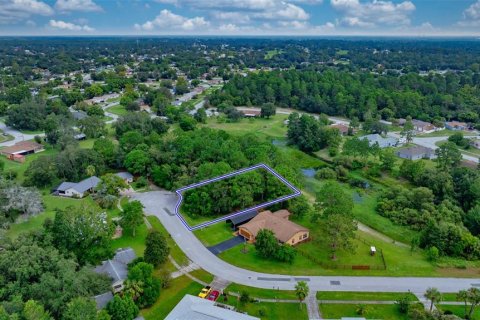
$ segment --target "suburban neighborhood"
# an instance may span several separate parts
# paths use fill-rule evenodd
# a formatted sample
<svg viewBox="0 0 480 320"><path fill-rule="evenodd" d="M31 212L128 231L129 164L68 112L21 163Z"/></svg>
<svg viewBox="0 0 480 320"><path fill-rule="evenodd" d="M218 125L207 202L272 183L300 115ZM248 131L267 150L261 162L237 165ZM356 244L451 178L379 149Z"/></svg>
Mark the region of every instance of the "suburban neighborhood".
<svg viewBox="0 0 480 320"><path fill-rule="evenodd" d="M478 37L480 2L446 0L433 6L419 1L293 1L196 1L0 0L0 134L0 320L321 320L377 319L392 320L480 320L480 43Z"/></svg>

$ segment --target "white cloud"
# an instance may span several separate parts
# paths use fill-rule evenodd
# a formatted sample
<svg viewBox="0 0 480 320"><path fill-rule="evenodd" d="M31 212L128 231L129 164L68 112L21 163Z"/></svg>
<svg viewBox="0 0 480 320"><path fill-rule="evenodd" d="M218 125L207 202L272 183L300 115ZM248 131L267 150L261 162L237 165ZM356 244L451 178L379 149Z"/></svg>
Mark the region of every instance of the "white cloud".
<svg viewBox="0 0 480 320"><path fill-rule="evenodd" d="M323 3L323 0L204 0L200 1L196 0L156 0L158 3L167 4L204 11L213 16L218 15L218 12L231 13L236 13L250 18L254 18L262 20L274 20L278 19L285 20L305 20L309 19L308 13L302 8L295 4L309 4L311 5Z"/></svg>
<svg viewBox="0 0 480 320"><path fill-rule="evenodd" d="M463 15L463 19L457 24L463 27L473 27L480 26L480 0L476 0L478 1L474 3L464 10Z"/></svg>
<svg viewBox="0 0 480 320"><path fill-rule="evenodd" d="M55 7L58 10L62 12L80 11L83 12L96 12L103 11L103 9L92 0L57 0Z"/></svg>
<svg viewBox="0 0 480 320"><path fill-rule="evenodd" d="M248 14L246 14L239 12L233 12L227 11L229 12L219 11L215 11L211 14L215 19L228 21L232 23L237 23L242 24L249 23L251 20Z"/></svg>
<svg viewBox="0 0 480 320"><path fill-rule="evenodd" d="M49 25L50 27L58 30L69 31L80 31L91 32L95 30L95 29L90 27L87 25L79 25L59 20L53 20L53 19L49 21Z"/></svg>
<svg viewBox="0 0 480 320"><path fill-rule="evenodd" d="M202 17L187 18L183 16L172 13L170 10L163 9L160 13L154 20L148 21L142 24L135 24L135 29L140 30L148 31L152 31L157 30L162 32L163 31L175 32L179 30L182 31L189 31L194 30L197 32L201 31L209 26L210 23Z"/></svg>
<svg viewBox="0 0 480 320"><path fill-rule="evenodd" d="M408 25L410 24L410 15L415 9L415 5L410 1L405 1L397 4L390 1L374 0L370 0L366 2L360 2L360 0L331 0L331 5L344 16L338 20L338 23L344 25L354 27L374 27L380 25L387 25L391 26Z"/></svg>
<svg viewBox="0 0 480 320"><path fill-rule="evenodd" d="M15 23L29 18L33 15L39 15L48 16L54 13L53 9L47 4L41 1L35 0L0 0L0 24Z"/></svg>

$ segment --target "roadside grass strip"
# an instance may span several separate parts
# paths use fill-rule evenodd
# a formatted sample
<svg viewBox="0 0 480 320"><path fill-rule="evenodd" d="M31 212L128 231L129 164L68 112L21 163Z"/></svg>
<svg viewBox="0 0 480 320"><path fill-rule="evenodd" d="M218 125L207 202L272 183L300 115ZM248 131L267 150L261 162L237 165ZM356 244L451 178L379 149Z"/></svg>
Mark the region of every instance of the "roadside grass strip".
<svg viewBox="0 0 480 320"><path fill-rule="evenodd" d="M287 180L273 169L265 164L260 163L256 165L236 171L214 178L202 181L179 189L175 191L178 196L178 201L175 207L175 213L181 221L184 226L190 231L192 231L206 227L216 223L230 219L234 217L242 215L248 212L269 206L301 195L301 191L294 186ZM196 188L218 181L222 180L251 171L257 170L258 169L264 169L273 175L288 187L292 192L292 193L267 202L262 203L255 206L214 219L210 221L204 222L194 226L190 226L180 212L180 208L183 201L183 192L192 189Z"/></svg>

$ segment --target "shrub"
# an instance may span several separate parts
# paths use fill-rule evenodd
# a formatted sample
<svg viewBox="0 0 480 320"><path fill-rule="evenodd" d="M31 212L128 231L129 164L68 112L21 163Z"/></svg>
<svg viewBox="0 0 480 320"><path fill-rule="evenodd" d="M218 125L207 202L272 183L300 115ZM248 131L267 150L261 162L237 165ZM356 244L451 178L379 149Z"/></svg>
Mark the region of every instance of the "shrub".
<svg viewBox="0 0 480 320"><path fill-rule="evenodd" d="M243 304L245 304L249 302L250 300L250 296L248 292L244 291L242 291L240 297L240 302Z"/></svg>
<svg viewBox="0 0 480 320"><path fill-rule="evenodd" d="M326 167L328 168L323 168L318 170L315 175L315 178L318 179L333 179L333 180L337 179L337 174L333 169Z"/></svg>
<svg viewBox="0 0 480 320"><path fill-rule="evenodd" d="M434 262L438 261L439 257L439 251L437 247L433 246L428 248L426 254L427 252L427 257L429 261Z"/></svg>

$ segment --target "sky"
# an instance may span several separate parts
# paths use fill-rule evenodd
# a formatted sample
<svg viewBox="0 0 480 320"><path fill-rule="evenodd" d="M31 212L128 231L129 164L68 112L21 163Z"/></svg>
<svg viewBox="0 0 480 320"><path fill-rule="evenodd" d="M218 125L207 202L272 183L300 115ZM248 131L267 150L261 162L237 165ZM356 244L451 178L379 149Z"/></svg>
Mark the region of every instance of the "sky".
<svg viewBox="0 0 480 320"><path fill-rule="evenodd" d="M227 35L265 35L327 36L344 35L421 36L480 36L480 0L0 0L0 35L71 35L75 36L84 35Z"/></svg>

